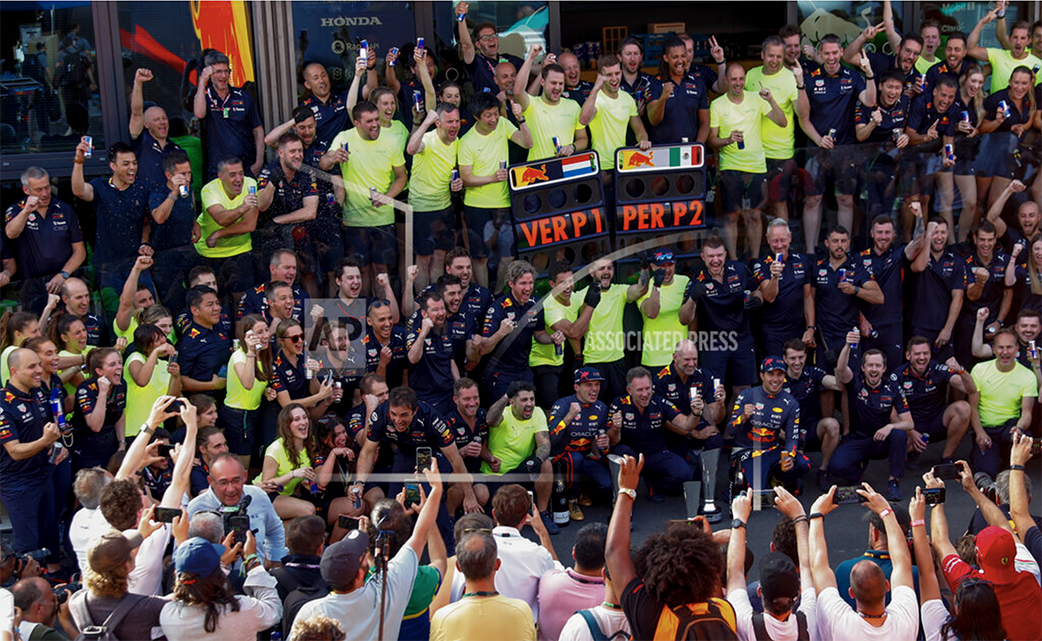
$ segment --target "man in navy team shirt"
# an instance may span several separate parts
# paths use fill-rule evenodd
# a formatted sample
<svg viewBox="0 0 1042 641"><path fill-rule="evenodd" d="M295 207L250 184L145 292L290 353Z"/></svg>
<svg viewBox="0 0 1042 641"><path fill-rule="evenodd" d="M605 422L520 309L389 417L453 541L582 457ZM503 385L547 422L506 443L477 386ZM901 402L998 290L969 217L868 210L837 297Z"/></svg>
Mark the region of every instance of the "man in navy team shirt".
<svg viewBox="0 0 1042 641"><path fill-rule="evenodd" d="M181 194L181 188L191 188L192 170L190 160L184 152L177 150L166 154L162 159L164 183L153 186L149 196L149 208L152 216L150 242L154 253L155 267L152 271L159 299L176 310L183 302L183 286L184 274L192 268L199 258L192 245L200 238L201 230L196 221L197 215L194 199L190 191L186 197Z"/></svg>
<svg viewBox="0 0 1042 641"><path fill-rule="evenodd" d="M212 51L205 56L204 68L199 75L199 82L193 106L194 115L202 121L206 131L207 173L207 182L217 177L219 160L231 156L240 158L249 176L256 176L262 168L264 159L264 128L257 108L252 97L241 88L232 86L230 82L231 73L230 62L226 55L217 51Z"/></svg>
<svg viewBox="0 0 1042 641"><path fill-rule="evenodd" d="M945 59L931 67L926 73L924 92L930 92L940 77L948 77L958 82L974 62L966 60L967 44L966 35L960 31L947 34L945 53Z"/></svg>
<svg viewBox="0 0 1042 641"><path fill-rule="evenodd" d="M799 337L809 346L814 347L815 310L811 284L813 267L807 256L791 250L792 234L787 222L781 218L776 218L767 226L766 237L770 253L753 262L752 277L764 302L758 311L761 338L760 346L763 354L782 354L782 345L790 339Z"/></svg>
<svg viewBox="0 0 1042 641"><path fill-rule="evenodd" d="M294 303L292 318L304 323L304 311L309 295L295 283L298 269L297 255L291 249L279 249L272 253L268 263L269 278L266 282L247 291L239 302L236 317L237 321L250 314L261 314L270 319L266 294L267 282L277 281L287 283L292 287Z"/></svg>
<svg viewBox="0 0 1042 641"><path fill-rule="evenodd" d="M475 92L489 91L496 95L500 90L495 80L497 64L504 61L512 64L515 70L520 69L524 61L516 56L499 53L499 38L495 25L488 22L480 23L474 29L472 37L464 22L459 24L459 39L464 64L473 84ZM466 3L459 3L456 7L457 12L466 11ZM533 66L533 76L539 71Z"/></svg>
<svg viewBox="0 0 1042 641"><path fill-rule="evenodd" d="M949 77L939 78L930 93L924 93L913 100L905 131L909 138L909 145L905 150L906 162L901 163L905 181L912 187L912 194L921 205L923 211L930 211L929 204L935 188L936 174L940 172L951 172L955 162L954 152L950 156L944 152L945 146L953 144L956 125L960 117L956 110L956 99L958 92L958 83ZM911 212L907 204L902 210L901 222L903 235L907 239L912 226ZM948 193L943 202L952 203L953 194ZM905 203L909 203L913 200L907 197Z"/></svg>
<svg viewBox="0 0 1042 641"><path fill-rule="evenodd" d="M468 471L477 474L481 468L483 444L488 444L489 428L487 421L487 410L481 407L479 384L472 379L464 377L454 381L452 406L445 416L446 423L455 440L456 445ZM455 515L463 500L462 488L454 485L446 494L446 507L449 515ZM476 483L473 487L476 499L479 505L485 505L489 498L489 487L482 483Z"/></svg>
<svg viewBox="0 0 1042 641"><path fill-rule="evenodd" d="M87 334L87 345L94 347L101 346L103 338L107 337L107 326L102 316L90 312L91 292L86 283L78 277L69 277L62 286L60 296L65 312L80 318L84 323Z"/></svg>
<svg viewBox="0 0 1042 641"><path fill-rule="evenodd" d="M165 155L175 151L183 153L183 149L168 139L169 127L169 120L164 109L154 104L145 109L143 95L143 84L154 79L150 69L140 68L136 71L130 100L131 113L129 128L132 148L137 156L139 164L138 178L149 188L159 187L165 183L164 166L163 162Z"/></svg>
<svg viewBox="0 0 1042 641"><path fill-rule="evenodd" d="M231 339L219 328L221 308L216 291L204 286L197 286L188 291L187 300L192 319L178 343L179 361L181 372L182 387L186 393L202 392L214 396L222 396L226 385L226 369L231 350Z"/></svg>
<svg viewBox="0 0 1042 641"><path fill-rule="evenodd" d="M894 186L897 173L897 160L909 141L905 128L910 109L910 98L903 93L904 77L899 71L891 69L877 79L877 104L873 106L858 102L855 111L855 133L859 142L868 143L861 147L865 152L865 174L868 196L866 205L869 219L891 212L896 194Z"/></svg>
<svg viewBox="0 0 1042 641"><path fill-rule="evenodd" d="M822 368L807 364L807 346L799 339L791 339L783 345L782 357L786 366L786 377L782 389L791 395L799 404L801 425L800 432L801 450L806 451L820 450L822 454L821 463L817 472L817 482L822 491L827 491L831 485L828 472L830 460L840 441L840 424L833 416L823 418L820 400L823 392L843 391L843 386L839 383L834 375L826 374Z"/></svg>
<svg viewBox="0 0 1042 641"><path fill-rule="evenodd" d="M312 114L315 121L315 137L323 147L327 147L338 133L351 127L350 111L346 108L349 96L348 89L333 93L332 84L325 68L321 63L313 62L303 68L304 87L310 91L311 95L301 101L297 109L303 108ZM299 124L298 111L294 110L294 118Z"/></svg>
<svg viewBox="0 0 1042 641"><path fill-rule="evenodd" d="M826 186L830 181L835 183L839 225L850 229L853 222L853 198L857 186L858 170L853 146L856 141L854 114L857 100L866 105L876 104L876 82L868 58L861 56L859 63L868 80L856 71L842 65L842 47L839 37L828 33L819 44L819 52L824 64L804 74L805 84L797 87L801 94L797 105L800 124L810 141L825 151L809 150L806 168L814 179L813 192L806 196L804 211L804 231L808 254L817 246L821 223L821 207ZM809 104L809 111L802 108L801 104ZM803 91L808 101L803 103Z"/></svg>
<svg viewBox="0 0 1042 641"><path fill-rule="evenodd" d="M923 38L917 34L906 34L901 38L896 55L877 52L868 54L868 58L875 76L880 77L885 73L893 69L903 74L905 78L905 93L911 97L917 96L922 92L922 88L918 82L919 74L916 68L916 63L923 48ZM849 43L844 51L843 60L849 64L854 66L858 65L865 44L872 41L881 30L876 26L870 24L860 35Z"/></svg>
<svg viewBox="0 0 1042 641"><path fill-rule="evenodd" d="M25 197L9 207L5 214L4 233L17 255L21 274L25 281L21 297L23 306L36 314L46 306L47 294L59 294L64 283L83 263L87 255L77 215L71 206L53 197L50 177L44 169L34 166L26 169L20 177Z"/></svg>
<svg viewBox="0 0 1042 641"><path fill-rule="evenodd" d="M935 358L943 362L954 354L953 333L963 305L967 283L967 275L962 258L949 249L947 243L949 231L948 224L943 218L928 222L924 243L929 243L911 262L912 283L916 304L911 306L910 319L911 335L924 337L930 342Z"/></svg>
<svg viewBox="0 0 1042 641"><path fill-rule="evenodd" d="M253 237L255 257L255 269L263 269L264 259L275 250L285 248L296 248L301 255L309 256L315 253L308 245L306 233L300 234L297 228L315 220L318 214L319 198L317 182L312 173L302 170L305 157L303 143L295 132L286 132L278 138L278 158L265 166L258 176L258 208L261 213ZM314 264L309 271L314 276Z"/></svg>
<svg viewBox="0 0 1042 641"><path fill-rule="evenodd" d="M409 386L414 389L421 400L426 402L444 415L452 409L453 382L461 376L453 356L453 341L446 322L447 309L444 298L439 293L426 293L421 296L420 324L410 329L407 339L409 370Z"/></svg>
<svg viewBox="0 0 1042 641"><path fill-rule="evenodd" d="M1005 286L1004 281L1008 258L998 247L997 230L991 222L983 221L973 230L971 237L976 251L965 258L966 293L955 327L955 356L959 363L970 368L979 361L972 355L972 338L978 310L985 308L989 310L985 331L993 335L1006 320L1012 307L1013 290Z"/></svg>
<svg viewBox="0 0 1042 641"><path fill-rule="evenodd" d="M685 138L689 142L706 142L709 131L709 110L708 91L703 81L687 72L688 62L685 43L680 38L672 37L663 44L663 62L659 85L652 85L648 113L649 121L652 127L649 133L652 141L657 144L681 143Z"/></svg>

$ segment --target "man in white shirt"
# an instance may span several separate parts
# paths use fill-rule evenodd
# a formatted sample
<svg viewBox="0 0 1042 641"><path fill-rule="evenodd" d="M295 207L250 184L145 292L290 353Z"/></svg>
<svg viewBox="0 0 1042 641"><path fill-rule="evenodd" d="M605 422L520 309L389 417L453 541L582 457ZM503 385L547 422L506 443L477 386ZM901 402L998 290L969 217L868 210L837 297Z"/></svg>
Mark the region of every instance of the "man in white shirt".
<svg viewBox="0 0 1042 641"><path fill-rule="evenodd" d="M860 561L851 569L850 592L856 603L856 610L851 608L838 594L835 575L830 568L823 524L824 517L837 507L834 501L836 485L815 501L810 514L810 539L811 569L818 598L818 623L822 638L837 641L858 641L876 639L890 641L913 641L917 636L919 621L918 603L913 586L910 552L897 519L885 498L873 490L868 483L856 492L866 499L865 505L882 519L885 527L893 566L891 581L887 581L880 567L869 560ZM885 602L886 593L892 589L892 597L888 606Z"/></svg>
<svg viewBox="0 0 1042 641"><path fill-rule="evenodd" d="M77 559L80 572L85 572L88 567L87 554L89 547L112 527L105 519L99 508L101 493L112 477L102 468L86 468L77 472L73 487L74 494L83 507L73 515L69 529L69 538Z"/></svg>

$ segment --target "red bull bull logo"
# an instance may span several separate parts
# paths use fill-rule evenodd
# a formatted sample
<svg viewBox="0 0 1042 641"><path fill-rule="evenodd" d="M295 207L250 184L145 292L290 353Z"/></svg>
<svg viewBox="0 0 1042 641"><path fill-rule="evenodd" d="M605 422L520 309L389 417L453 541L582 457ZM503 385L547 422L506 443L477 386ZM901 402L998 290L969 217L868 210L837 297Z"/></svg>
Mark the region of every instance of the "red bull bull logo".
<svg viewBox="0 0 1042 641"><path fill-rule="evenodd" d="M653 168L654 164L652 156L653 152L646 154L639 152L632 152L626 159L624 165L625 168L635 168L645 166Z"/></svg>
<svg viewBox="0 0 1042 641"><path fill-rule="evenodd" d="M546 173L546 165L544 164L539 167L530 166L518 167L512 169L514 186L516 188L521 188L540 181L548 181L549 179Z"/></svg>

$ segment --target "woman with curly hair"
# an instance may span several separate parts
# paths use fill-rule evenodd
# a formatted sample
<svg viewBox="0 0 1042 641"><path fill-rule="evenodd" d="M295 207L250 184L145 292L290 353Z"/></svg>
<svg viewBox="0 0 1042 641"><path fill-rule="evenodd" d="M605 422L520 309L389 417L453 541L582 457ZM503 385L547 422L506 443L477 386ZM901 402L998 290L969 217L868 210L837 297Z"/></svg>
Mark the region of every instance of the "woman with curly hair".
<svg viewBox="0 0 1042 641"><path fill-rule="evenodd" d="M265 449L262 474L254 480L254 484L262 486L272 499L273 505L278 516L285 520L315 514L320 498L315 471L312 465L312 458L315 454L316 445L309 415L306 409L298 403L291 403L280 411L277 421L279 437Z"/></svg>
<svg viewBox="0 0 1042 641"><path fill-rule="evenodd" d="M244 585L245 596L236 596L221 566L221 556L225 550L223 545L211 543L200 537L191 538L179 545L173 556L177 580L173 590L173 600L167 603L160 614L160 622L168 641L192 640L255 641L257 634L278 622L282 615L282 604L278 597L275 578L268 573L256 553L256 541L251 532L247 530L243 566L247 573Z"/></svg>
<svg viewBox="0 0 1042 641"><path fill-rule="evenodd" d="M345 641L346 635L339 623L335 620L320 614L316 614L306 619L298 619L294 624L290 638L291 641Z"/></svg>

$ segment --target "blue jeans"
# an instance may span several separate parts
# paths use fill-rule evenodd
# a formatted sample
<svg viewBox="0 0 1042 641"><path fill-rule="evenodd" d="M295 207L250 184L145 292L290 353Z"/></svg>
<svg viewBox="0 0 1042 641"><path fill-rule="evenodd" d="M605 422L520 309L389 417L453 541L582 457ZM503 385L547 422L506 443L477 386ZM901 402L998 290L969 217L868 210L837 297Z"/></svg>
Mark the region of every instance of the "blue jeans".
<svg viewBox="0 0 1042 641"><path fill-rule="evenodd" d="M609 469L605 458L598 459L590 457L588 453L576 452L566 452L555 460L555 464L559 465L565 481L567 495L570 500L578 497L582 489L588 489L592 487L592 494L601 495L610 494L612 487Z"/></svg>
<svg viewBox="0 0 1042 641"><path fill-rule="evenodd" d="M872 434L851 434L849 438L838 446L830 462L829 470L831 474L850 482L860 482L863 472L869 461L888 458L891 478L901 479L904 475L907 452L907 433L894 428L885 440L879 441L875 440Z"/></svg>

